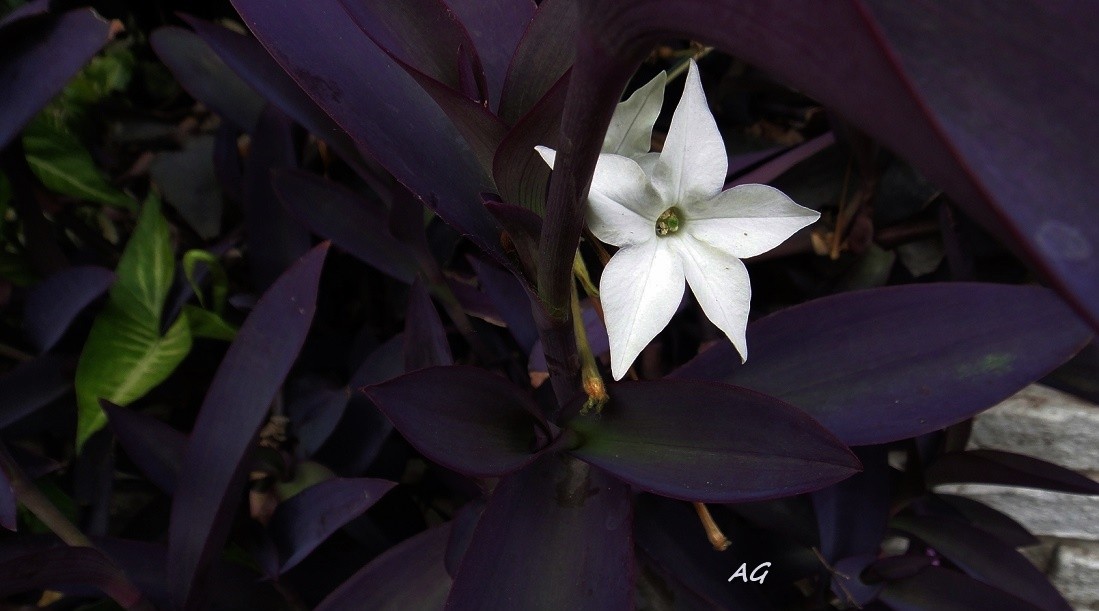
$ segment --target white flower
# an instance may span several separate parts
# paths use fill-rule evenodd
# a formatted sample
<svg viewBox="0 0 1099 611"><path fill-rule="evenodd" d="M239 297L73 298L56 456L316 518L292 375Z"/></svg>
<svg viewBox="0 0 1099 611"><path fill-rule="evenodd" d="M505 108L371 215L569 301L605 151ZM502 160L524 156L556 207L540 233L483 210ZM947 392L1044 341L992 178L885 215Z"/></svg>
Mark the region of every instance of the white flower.
<svg viewBox="0 0 1099 611"><path fill-rule="evenodd" d="M668 324L681 301L686 280L708 318L727 335L744 360L748 356L745 336L751 292L747 270L741 260L773 249L799 230L820 218L818 212L797 205L783 193L767 185L749 184L722 191L728 168L727 153L703 91L696 66L692 60L681 100L673 115L662 152L648 154L648 142L662 99L663 79L655 79L617 108L595 170L589 194L587 225L598 239L620 248L603 271L599 287L609 335L613 379L620 380L645 346ZM535 147L552 169L556 151L543 147Z"/></svg>

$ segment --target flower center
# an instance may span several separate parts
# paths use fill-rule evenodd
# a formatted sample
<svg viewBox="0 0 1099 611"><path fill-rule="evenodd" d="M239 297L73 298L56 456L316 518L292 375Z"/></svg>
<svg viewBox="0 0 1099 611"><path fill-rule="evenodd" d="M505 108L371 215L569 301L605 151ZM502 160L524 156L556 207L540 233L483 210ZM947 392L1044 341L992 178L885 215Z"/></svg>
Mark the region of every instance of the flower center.
<svg viewBox="0 0 1099 611"><path fill-rule="evenodd" d="M677 207L670 207L661 214L656 221L655 228L655 232L657 236L664 237L677 232L680 228L682 223L681 218L682 213Z"/></svg>

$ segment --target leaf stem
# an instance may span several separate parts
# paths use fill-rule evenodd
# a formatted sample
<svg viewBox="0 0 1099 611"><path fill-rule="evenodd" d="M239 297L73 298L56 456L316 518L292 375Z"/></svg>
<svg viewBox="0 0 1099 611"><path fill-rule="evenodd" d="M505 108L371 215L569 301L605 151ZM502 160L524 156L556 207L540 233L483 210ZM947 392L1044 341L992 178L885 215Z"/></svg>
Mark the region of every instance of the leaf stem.
<svg viewBox="0 0 1099 611"><path fill-rule="evenodd" d="M708 538L711 544L716 551L724 551L730 547L731 543L717 525L705 504L700 502L694 502L693 504L702 524Z"/></svg>

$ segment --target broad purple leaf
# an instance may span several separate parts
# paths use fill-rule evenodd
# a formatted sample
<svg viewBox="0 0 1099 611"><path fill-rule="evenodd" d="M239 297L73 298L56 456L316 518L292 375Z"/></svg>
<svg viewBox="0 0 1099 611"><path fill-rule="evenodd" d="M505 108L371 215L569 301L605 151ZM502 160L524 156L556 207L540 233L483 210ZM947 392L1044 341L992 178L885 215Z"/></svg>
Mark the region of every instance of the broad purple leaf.
<svg viewBox="0 0 1099 611"><path fill-rule="evenodd" d="M519 43L537 8L532 0L446 0L446 4L457 16L472 40L483 68L490 110L498 109L509 65Z"/></svg>
<svg viewBox="0 0 1099 611"><path fill-rule="evenodd" d="M64 270L35 285L29 292L25 301L23 327L30 342L41 352L47 351L54 346L79 312L106 291L114 281L115 275L111 270L93 266L80 266Z"/></svg>
<svg viewBox="0 0 1099 611"><path fill-rule="evenodd" d="M527 394L504 378L480 368L454 366L422 369L365 389L366 394L411 444L426 457L443 466L467 475L484 477L497 476L512 472L532 462L546 442L546 425L540 418L538 408Z"/></svg>
<svg viewBox="0 0 1099 611"><path fill-rule="evenodd" d="M500 196L507 202L522 206L542 216L545 209L545 195L551 170L534 148L540 145L557 149L561 116L564 106L570 76L567 71L546 92L515 124L502 140L496 150L492 165L492 173Z"/></svg>
<svg viewBox="0 0 1099 611"><path fill-rule="evenodd" d="M996 450L971 450L971 451L947 453L939 457L926 471L926 480L929 485L952 483L976 483L1035 488L1079 494L1099 495L1099 482L1060 466L1032 457Z"/></svg>
<svg viewBox="0 0 1099 611"><path fill-rule="evenodd" d="M153 610L152 606L126 577L120 569L98 550L84 547L57 547L0 562L0 597L42 589L56 589L63 586L91 586L97 588L113 599L123 608L129 610Z"/></svg>
<svg viewBox="0 0 1099 611"><path fill-rule="evenodd" d="M1094 325L1099 328L1099 268L1093 253L1099 241L1099 223L1090 208L1091 184L1086 178L1099 169L1090 148L1099 137L1099 124L1088 119L1099 97L1099 70L1089 23L1094 15L1089 5L1060 2L1053 8L1020 1L994 7L970 0L942 11L924 3L889 3L878 0L850 3L823 3L794 10L760 0L690 0L674 3L657 0L621 0L585 5L576 66L564 134L570 146L560 153L549 199L565 219L579 213L600 142L624 78L659 39L688 37L715 44L828 106L908 160L988 226L1013 239ZM579 223L569 223L547 241L546 254L579 235ZM844 37L843 53L813 52L838 36ZM549 272L558 284L547 288L558 301L564 276ZM1065 64L1064 57L1080 57L1082 62Z"/></svg>
<svg viewBox="0 0 1099 611"><path fill-rule="evenodd" d="M479 193L491 190L491 182L479 167L476 159L447 116L421 87L386 55L352 21L336 0L317 0L307 3L282 1L274 4L266 0L236 0L232 3L270 54L335 121L365 150L448 223L495 257L501 256L496 224L480 204Z"/></svg>
<svg viewBox="0 0 1099 611"><path fill-rule="evenodd" d="M468 609L583 610L629 609L633 607L633 571L632 511L629 487L584 463L561 455L547 455L527 468L502 480L493 492L460 565L446 607L450 611L463 611Z"/></svg>
<svg viewBox="0 0 1099 611"><path fill-rule="evenodd" d="M815 490L853 475L861 468L855 456L830 433L798 409L759 393L723 384L664 380L611 385L608 390L611 400L598 415L577 415L567 425L578 434L580 444L569 452L647 491L682 500L730 503L783 497Z"/></svg>
<svg viewBox="0 0 1099 611"><path fill-rule="evenodd" d="M452 576L456 575L461 561L469 547L477 525L484 511L486 504L485 499L474 499L465 505L455 513L451 525L451 531L444 560L447 573Z"/></svg>
<svg viewBox="0 0 1099 611"><path fill-rule="evenodd" d="M365 478L333 478L311 486L278 505L269 525L270 532L282 558L278 573L284 573L294 567L326 539L345 524L363 513L396 484L385 480Z"/></svg>
<svg viewBox="0 0 1099 611"><path fill-rule="evenodd" d="M283 113L273 106L268 106L260 116L252 135L250 152L244 163L243 190L243 210L245 217L245 229L249 242L248 261L254 285L263 291L307 251L311 244L309 232L280 205L272 184L272 172L297 167L296 143L292 131L293 125Z"/></svg>
<svg viewBox="0 0 1099 611"><path fill-rule="evenodd" d="M149 479L154 484L169 496L173 495L187 442L186 436L158 419L128 408L116 406L106 401L100 402L108 417L110 427L125 452Z"/></svg>
<svg viewBox="0 0 1099 611"><path fill-rule="evenodd" d="M150 35L150 44L157 55L171 71L183 88L194 98L245 132L253 132L266 105L265 100L222 61L198 35L180 27L171 26L157 29Z"/></svg>
<svg viewBox="0 0 1099 611"><path fill-rule="evenodd" d="M405 609L420 609L428 611L442 608L451 586L451 579L444 567L444 556L452 525L448 523L421 533L391 548L361 569L328 596L316 607L315 611L342 611L346 609L361 609L365 611L395 611Z"/></svg>
<svg viewBox="0 0 1099 611"><path fill-rule="evenodd" d="M1009 594L998 588L990 586L964 574L935 566L927 566L910 576L890 581L882 588L879 599L895 611L968 611L976 609L994 609L998 611L1043 611L1042 608Z"/></svg>
<svg viewBox="0 0 1099 611"><path fill-rule="evenodd" d="M454 361L452 356L445 329L423 281L418 278L411 287L408 306L406 310L404 355L405 371L452 365Z"/></svg>
<svg viewBox="0 0 1099 611"><path fill-rule="evenodd" d="M483 72L474 52L474 44L463 26L442 0L406 0L397 4L384 0L341 0L342 5L355 22L372 41L402 64L453 90L462 91L460 76L463 72L473 71L477 81L483 83ZM479 87L472 93L480 94Z"/></svg>
<svg viewBox="0 0 1099 611"><path fill-rule="evenodd" d="M1026 547L1036 545L1041 542L1023 526L1011 517L983 503L967 497L947 494L928 494L922 499L926 504L919 505L921 509L937 515L964 520L977 528L995 536L1013 548Z"/></svg>
<svg viewBox="0 0 1099 611"><path fill-rule="evenodd" d="M363 174L367 174L360 151L351 139L297 84L254 39L229 29L196 18L184 16L184 19L223 61L254 89L315 135L331 145L347 163Z"/></svg>
<svg viewBox="0 0 1099 611"><path fill-rule="evenodd" d="M334 384L316 377L303 377L292 386L293 392L287 393L286 412L293 424L299 455L308 457L313 455L334 432L345 411L352 392L349 387Z"/></svg>
<svg viewBox="0 0 1099 611"><path fill-rule="evenodd" d="M724 186L730 188L737 185L755 183L768 183L777 178L796 165L835 144L835 135L831 131L793 147L786 151L769 159L752 170L737 176Z"/></svg>
<svg viewBox="0 0 1099 611"><path fill-rule="evenodd" d="M1070 607L1042 572L1030 561L1009 545L963 521L929 516L914 516L909 514L895 517L889 522L891 527L914 536L933 548L975 579L1032 603L1043 609L1068 611Z"/></svg>
<svg viewBox="0 0 1099 611"><path fill-rule="evenodd" d="M578 0L543 0L538 7L515 51L509 66L498 114L507 124L514 124L532 109L535 105L561 78L573 64L577 47L577 31L580 26L582 1ZM615 98L622 92L616 92Z"/></svg>
<svg viewBox="0 0 1099 611"><path fill-rule="evenodd" d="M42 407L61 397L72 388L72 374L73 364L62 357L51 355L44 355L19 365L0 376L0 430Z"/></svg>
<svg viewBox="0 0 1099 611"><path fill-rule="evenodd" d="M184 457L173 502L170 529L169 574L174 575L172 598L177 607L200 605L209 564L224 544L242 491L247 469L247 460L257 434L267 415L269 407L302 347L313 316L321 269L328 247L327 242L315 248L292 267L263 295L241 327L212 381L192 432Z"/></svg>
<svg viewBox="0 0 1099 611"><path fill-rule="evenodd" d="M758 390L802 408L849 445L870 445L912 437L956 423L1001 401L1065 362L1089 340L1089 331L1052 291L1038 287L966 283L949 283L891 287L829 296L784 310L748 325L749 359L743 367L727 341L709 349L673 373L673 377L719 380Z"/></svg>
<svg viewBox="0 0 1099 611"><path fill-rule="evenodd" d="M50 0L33 0L23 5L13 9L4 16L0 21L0 29L6 28L10 25L22 20L44 14L49 10Z"/></svg>
<svg viewBox="0 0 1099 611"><path fill-rule="evenodd" d="M416 273L415 261L405 246L388 232L388 213L382 202L357 194L333 182L300 170L276 171L273 178L275 192L284 205L313 232L371 266L401 281L411 283Z"/></svg>
<svg viewBox="0 0 1099 611"><path fill-rule="evenodd" d="M816 491L811 496L818 523L821 555L830 563L853 556L876 555L886 532L887 523L890 512L890 469L888 463L887 448L882 445L855 449L855 453L863 465L863 471L833 486Z"/></svg>
<svg viewBox="0 0 1099 611"><path fill-rule="evenodd" d="M514 338L524 353L528 353L538 339L537 329L532 318L528 293L521 283L508 271L497 267L491 263L472 256L468 259L476 274L481 287L496 308Z"/></svg>
<svg viewBox="0 0 1099 611"><path fill-rule="evenodd" d="M112 25L97 15L92 9L78 9L55 16L13 23L6 27L0 39L0 91L6 92L0 98L0 149L4 148L23 126L57 94L74 74L90 60L111 37Z"/></svg>

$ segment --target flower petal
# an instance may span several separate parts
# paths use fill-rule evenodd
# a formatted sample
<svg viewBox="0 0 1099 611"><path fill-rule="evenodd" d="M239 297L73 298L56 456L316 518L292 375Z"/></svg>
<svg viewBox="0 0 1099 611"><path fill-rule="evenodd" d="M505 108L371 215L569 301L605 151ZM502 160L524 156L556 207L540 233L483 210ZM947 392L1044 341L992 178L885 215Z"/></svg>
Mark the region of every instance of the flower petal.
<svg viewBox="0 0 1099 611"><path fill-rule="evenodd" d="M650 240L621 249L611 259L603 272L599 287L609 335L612 374L615 380L620 380L641 351L670 321L682 298L684 290L683 266L669 244L670 240L658 239L654 234Z"/></svg>
<svg viewBox="0 0 1099 611"><path fill-rule="evenodd" d="M727 336L744 361L747 357L747 351L745 334L750 306L751 288L747 269L739 259L688 235L681 239L670 240L680 258L687 281L707 317Z"/></svg>
<svg viewBox="0 0 1099 611"><path fill-rule="evenodd" d="M621 155L632 158L648 153L651 147L651 136L654 124L661 110L667 78L667 72L660 72L657 76L633 93L628 99L617 106L607 130L601 152Z"/></svg>
<svg viewBox="0 0 1099 611"><path fill-rule="evenodd" d="M653 175L653 182L668 206L683 205L693 201L709 199L719 193L724 183L728 168L728 160L725 147L715 121L709 109L701 84L696 65L692 59L682 96L672 118L668 134Z"/></svg>
<svg viewBox="0 0 1099 611"><path fill-rule="evenodd" d="M589 228L601 241L617 246L624 246L641 243L655 236L655 221L663 209L661 199L652 186L647 175L637 162L619 155L600 154L589 191L589 201L587 220ZM552 169L555 159L555 150L537 145L536 150Z"/></svg>
<svg viewBox="0 0 1099 611"><path fill-rule="evenodd" d="M815 222L820 216L819 212L800 206L779 190L766 185L756 184L745 184L728 190L707 201L696 203L686 208L686 215L689 220L684 227L694 237L737 258L745 258L755 256L775 248L799 230Z"/></svg>

